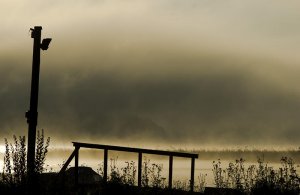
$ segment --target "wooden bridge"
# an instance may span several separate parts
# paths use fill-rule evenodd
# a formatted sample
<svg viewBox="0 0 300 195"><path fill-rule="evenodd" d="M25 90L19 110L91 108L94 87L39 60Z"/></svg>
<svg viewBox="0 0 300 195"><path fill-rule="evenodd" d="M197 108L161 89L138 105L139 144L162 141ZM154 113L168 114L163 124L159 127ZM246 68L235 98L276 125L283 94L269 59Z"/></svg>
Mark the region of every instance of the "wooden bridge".
<svg viewBox="0 0 300 195"><path fill-rule="evenodd" d="M141 183L142 177L142 158L143 154L151 154L165 156L169 156L169 169L168 188L172 188L173 165L173 157L177 157L190 158L191 160L190 184L190 191L194 191L194 179L195 163L195 159L198 158L198 154L188 153L177 152L158 150L146 149L126 147L108 145L94 144L86 143L72 142L75 148L74 150L62 168L59 173L63 173L67 168L74 157L75 159L75 186L78 186L78 170L79 152L80 148L100 149L104 150L104 158L103 179L106 183L107 179L107 175L108 155L108 150L116 151L131 152L138 154L138 168L137 166L138 174L138 186L141 187L142 181Z"/></svg>

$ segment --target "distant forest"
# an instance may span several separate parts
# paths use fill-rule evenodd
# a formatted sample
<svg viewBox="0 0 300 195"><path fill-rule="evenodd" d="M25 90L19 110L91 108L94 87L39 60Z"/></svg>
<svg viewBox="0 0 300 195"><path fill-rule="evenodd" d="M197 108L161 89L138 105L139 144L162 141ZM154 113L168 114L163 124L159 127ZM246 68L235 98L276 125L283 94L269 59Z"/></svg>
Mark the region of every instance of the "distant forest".
<svg viewBox="0 0 300 195"><path fill-rule="evenodd" d="M239 159L242 158L247 160L247 162L255 162L259 159L258 158L262 159L266 162L279 162L279 161L283 156L287 157L291 157L298 165L300 162L300 150L288 150L284 151L268 150L245 150L242 149L238 150L223 150L219 151L207 150L195 150L191 151L199 154L199 159L208 160L214 159L229 160Z"/></svg>

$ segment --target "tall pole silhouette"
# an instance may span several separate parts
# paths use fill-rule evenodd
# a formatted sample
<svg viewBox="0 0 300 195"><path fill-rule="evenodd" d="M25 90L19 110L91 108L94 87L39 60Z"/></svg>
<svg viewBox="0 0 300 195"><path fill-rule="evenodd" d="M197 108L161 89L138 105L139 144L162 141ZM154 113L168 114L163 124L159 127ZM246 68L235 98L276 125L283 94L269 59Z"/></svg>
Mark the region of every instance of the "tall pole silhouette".
<svg viewBox="0 0 300 195"><path fill-rule="evenodd" d="M50 38L44 39L42 43L41 42L41 33L42 27L40 26L35 26L34 29L31 29L31 36L34 40L33 49L32 72L31 88L30 103L30 107L29 111L27 111L25 115L27 119L28 127L28 144L27 149L28 147L27 156L27 170L28 178L29 182L31 182L33 174L35 173L35 156L36 134L36 130L38 114L38 99L39 83L40 61L40 49L47 50L50 42L51 40Z"/></svg>

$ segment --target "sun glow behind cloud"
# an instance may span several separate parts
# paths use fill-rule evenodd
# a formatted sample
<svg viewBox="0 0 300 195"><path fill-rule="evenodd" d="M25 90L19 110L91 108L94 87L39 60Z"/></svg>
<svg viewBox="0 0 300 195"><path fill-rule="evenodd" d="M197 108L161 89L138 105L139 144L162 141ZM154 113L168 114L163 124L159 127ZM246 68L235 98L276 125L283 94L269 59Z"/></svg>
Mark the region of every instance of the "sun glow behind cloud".
<svg viewBox="0 0 300 195"><path fill-rule="evenodd" d="M4 153L5 151L5 146L4 145L0 145L0 153Z"/></svg>

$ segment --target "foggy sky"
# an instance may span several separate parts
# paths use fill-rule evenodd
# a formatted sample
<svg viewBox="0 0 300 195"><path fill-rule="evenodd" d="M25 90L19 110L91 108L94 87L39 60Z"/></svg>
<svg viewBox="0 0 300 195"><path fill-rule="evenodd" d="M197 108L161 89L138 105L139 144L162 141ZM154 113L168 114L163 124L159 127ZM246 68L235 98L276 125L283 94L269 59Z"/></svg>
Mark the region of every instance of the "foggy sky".
<svg viewBox="0 0 300 195"><path fill-rule="evenodd" d="M298 145L300 137L300 89L298 83L300 83L300 3L296 1L255 1L189 0L185 1L177 0L154 1L138 0L82 1L56 0L45 2L34 0L27 2L17 0L0 2L0 75L1 79L0 96L0 138L18 134L27 134L27 127L24 113L29 107L32 47L29 29L36 25L43 25L42 37L52 37L53 41L48 51L42 52L39 106L39 129L43 128L54 141L83 141L115 143L149 142L200 146L206 144L229 145Z"/></svg>

